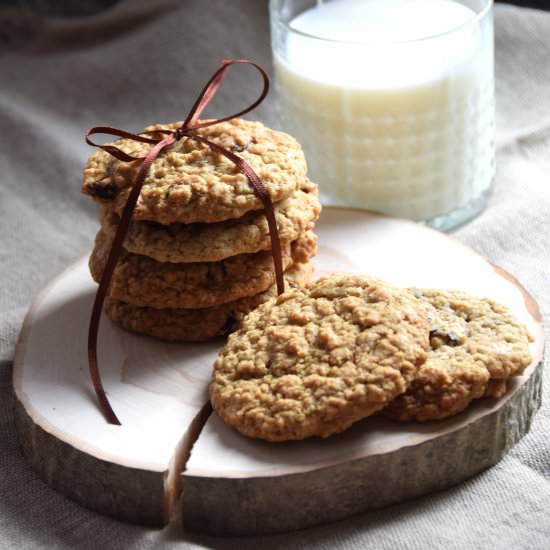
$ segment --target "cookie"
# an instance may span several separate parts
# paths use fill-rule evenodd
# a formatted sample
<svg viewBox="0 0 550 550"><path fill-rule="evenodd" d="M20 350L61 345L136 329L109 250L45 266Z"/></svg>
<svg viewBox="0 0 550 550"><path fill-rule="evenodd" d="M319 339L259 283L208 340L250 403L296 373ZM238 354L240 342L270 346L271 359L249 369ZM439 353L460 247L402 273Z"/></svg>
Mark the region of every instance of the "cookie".
<svg viewBox="0 0 550 550"><path fill-rule="evenodd" d="M148 256L162 262L215 262L237 254L253 253L270 249L271 243L267 221L263 210L249 212L240 218L216 223L174 224L164 226L155 222L139 221L132 222L125 239L124 246L129 252ZM277 225L281 242L295 241L303 232L311 229L321 210L317 186L305 178L299 190L289 197L274 205ZM104 206L102 210L101 223L103 231L113 237L120 219L111 206Z"/></svg>
<svg viewBox="0 0 550 550"><path fill-rule="evenodd" d="M240 217L247 212L263 208L263 204L246 177L224 156L188 138L183 138L161 154L153 163L142 189L133 214L133 220L150 220L165 225L176 223L217 222ZM307 167L303 152L297 141L289 135L269 129L260 123L236 119L198 130L197 134L237 154L249 164L261 179L273 202L281 201L296 191L306 175ZM108 204L115 213L121 214L142 161L122 162L100 149L88 160L84 170L82 191L100 203ZM123 139L115 142L117 147L134 156L145 155L152 145ZM177 129L182 123L149 126L146 131L162 129Z"/></svg>
<svg viewBox="0 0 550 550"><path fill-rule="evenodd" d="M516 320L508 308L489 299L477 298L460 291L413 289L414 295L424 304L430 319L430 350L426 363L419 369L416 377L408 391L394 400L384 409L383 414L394 419L424 421L442 419L459 413L465 409L472 400L485 396L500 397L506 390L506 381L511 377L520 375L531 362L531 356L528 347L530 337L525 326Z"/></svg>
<svg viewBox="0 0 550 550"><path fill-rule="evenodd" d="M170 341L202 341L225 335L238 328L240 322L245 314L276 295L276 286L272 286L267 290L256 295L243 298L214 307L199 309L158 309L147 307L134 306L108 297L104 306L105 314L116 324L124 329ZM298 263L291 266L285 273L285 281L288 288L304 287L310 280L313 272L312 263Z"/></svg>
<svg viewBox="0 0 550 550"><path fill-rule="evenodd" d="M230 335L227 343L216 360L210 390L211 401L214 409L225 422L247 436L272 441L298 440L312 436L326 437L346 429L353 423L378 411L396 396L404 392L426 358L429 345L427 316L419 301L410 293L373 278L340 274L334 274L317 280L306 290L291 290L261 305L245 317L239 330Z"/></svg>
<svg viewBox="0 0 550 550"><path fill-rule="evenodd" d="M234 256L218 262L182 263L158 262L146 256L138 255L123 251L117 263L110 285L109 296L115 299L136 305L158 308L205 308L210 307L262 292L275 283L275 276L271 251ZM315 254L317 245L315 236L310 230L293 243L287 243L282 246L283 270L294 262L306 262ZM97 234L95 246L90 257L89 265L92 276L96 282L100 280L111 245L111 239L101 231Z"/></svg>

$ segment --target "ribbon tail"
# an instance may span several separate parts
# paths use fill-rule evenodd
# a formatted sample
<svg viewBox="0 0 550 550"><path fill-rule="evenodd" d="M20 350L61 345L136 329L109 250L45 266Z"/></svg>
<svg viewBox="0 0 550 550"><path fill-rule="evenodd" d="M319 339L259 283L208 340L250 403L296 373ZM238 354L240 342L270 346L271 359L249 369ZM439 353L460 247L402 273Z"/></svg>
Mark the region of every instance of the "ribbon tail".
<svg viewBox="0 0 550 550"><path fill-rule="evenodd" d="M161 151L175 142L175 137L171 135L155 145L144 158L141 166L124 208L108 257L95 297L90 320L88 336L88 360L91 379L103 414L108 423L116 425L121 425L107 398L100 376L97 357L97 342L102 309L117 262L121 252L124 240L129 228L134 208L138 200L141 189L153 162Z"/></svg>
<svg viewBox="0 0 550 550"><path fill-rule="evenodd" d="M269 194L259 177L250 165L242 158L228 150L200 136L190 133L187 137L203 144L215 151L223 155L236 165L236 166L248 179L256 193L262 201L269 229L277 290L278 294L283 293L285 289L283 263L282 265L282 251L279 234L273 204Z"/></svg>

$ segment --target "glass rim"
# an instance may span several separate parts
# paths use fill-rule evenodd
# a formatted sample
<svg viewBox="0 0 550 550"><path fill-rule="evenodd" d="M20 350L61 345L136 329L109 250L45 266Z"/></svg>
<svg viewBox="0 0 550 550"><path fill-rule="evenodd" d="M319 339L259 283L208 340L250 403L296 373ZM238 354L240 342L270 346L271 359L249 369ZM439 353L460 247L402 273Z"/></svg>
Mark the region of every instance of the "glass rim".
<svg viewBox="0 0 550 550"><path fill-rule="evenodd" d="M429 35L418 38L398 40L366 40L362 41L350 40L341 40L323 37L298 30L290 26L290 24L281 17L275 7L276 0L270 0L269 9L271 20L276 22L281 25L290 33L314 40L327 43L366 45L373 44L389 46L393 44L397 44L418 43L448 36L462 31L467 28L476 24L486 16L492 9L494 4L494 0L486 0L485 6L471 18L458 26L449 30L439 33Z"/></svg>

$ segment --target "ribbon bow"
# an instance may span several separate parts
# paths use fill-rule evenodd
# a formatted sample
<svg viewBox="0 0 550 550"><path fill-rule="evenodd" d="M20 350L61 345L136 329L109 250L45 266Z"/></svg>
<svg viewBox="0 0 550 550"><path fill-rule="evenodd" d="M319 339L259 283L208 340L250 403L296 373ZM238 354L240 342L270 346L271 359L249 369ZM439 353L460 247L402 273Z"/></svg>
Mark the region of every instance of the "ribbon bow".
<svg viewBox="0 0 550 550"><path fill-rule="evenodd" d="M262 201L269 228L278 294L284 292L284 281L280 241L271 198L257 174L241 157L213 142L197 134L197 130L236 118L249 112L263 101L269 90L269 79L267 73L259 65L244 59L224 61L202 90L182 125L175 130L164 129L135 134L118 129L104 126L93 127L86 134L86 142L90 145L100 148L121 161L127 162L143 160L123 210L121 217L96 294L91 314L88 337L88 358L90 374L96 395L103 415L110 424L121 425L107 398L98 369L97 352L98 331L102 308L115 267L122 250L123 242L129 228L132 215L144 182L155 159L164 151L183 138L191 139L206 146L230 160L248 179L255 191ZM261 74L263 81L263 88L258 98L249 106L229 116L204 122L199 122L200 115L217 92L230 67L238 64L246 64L255 67ZM114 145L100 145L91 141L90 135L105 134L154 145L145 155L137 157L126 153ZM159 133L166 136L161 140L146 135Z"/></svg>

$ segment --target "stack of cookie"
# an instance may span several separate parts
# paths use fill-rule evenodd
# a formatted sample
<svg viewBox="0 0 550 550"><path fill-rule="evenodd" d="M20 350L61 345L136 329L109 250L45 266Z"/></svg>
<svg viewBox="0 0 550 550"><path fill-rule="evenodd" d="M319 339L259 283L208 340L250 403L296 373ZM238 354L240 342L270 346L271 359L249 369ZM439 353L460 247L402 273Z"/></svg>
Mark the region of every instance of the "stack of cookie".
<svg viewBox="0 0 550 550"><path fill-rule="evenodd" d="M519 376L531 362L529 332L506 307L486 298L478 298L459 291L399 289L381 280L354 275L334 274L317 280L307 289L291 290L263 304L246 316L240 329L231 335L216 361L210 391L213 408L225 422L247 436L272 441L296 440L312 436L325 437L343 431L359 420L379 412L395 420L438 420L460 413L474 400L484 396L502 397L510 377Z"/></svg>
<svg viewBox="0 0 550 550"><path fill-rule="evenodd" d="M111 283L104 309L110 319L123 328L168 340L199 341L226 334L235 328L246 313L276 294L270 235L262 204L246 177L229 160L205 146L184 137L155 160L144 183ZM288 135L274 131L257 122L235 119L197 131L205 138L237 154L247 161L262 180L273 201L281 244L286 287L303 287L309 282L313 270L310 260L316 254L317 242L312 229L321 209L316 185L308 180L304 155L298 143ZM141 162L122 162L99 150L88 161L85 168L82 191L101 204L101 225L89 263L94 280L100 280L120 217ZM134 156L143 156L151 145L120 139L116 146ZM150 126L147 131L178 128L177 124Z"/></svg>

